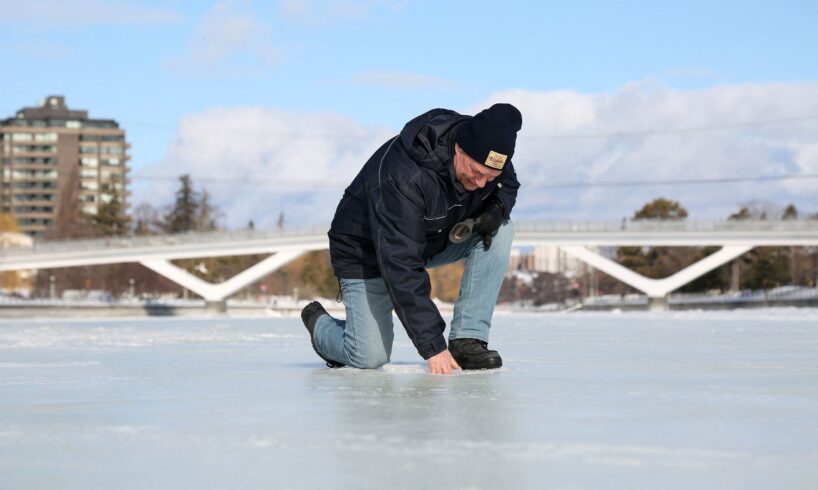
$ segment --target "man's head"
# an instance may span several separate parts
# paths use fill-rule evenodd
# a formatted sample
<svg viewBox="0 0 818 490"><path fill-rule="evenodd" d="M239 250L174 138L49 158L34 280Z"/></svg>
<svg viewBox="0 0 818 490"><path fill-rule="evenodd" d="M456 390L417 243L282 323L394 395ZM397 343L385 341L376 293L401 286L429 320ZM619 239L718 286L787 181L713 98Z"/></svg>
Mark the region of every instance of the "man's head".
<svg viewBox="0 0 818 490"><path fill-rule="evenodd" d="M455 146L455 154L453 160L453 164L457 181L461 183L466 190L473 191L484 187L487 183L492 181L501 175L501 171L493 169L481 164L472 158L456 143Z"/></svg>
<svg viewBox="0 0 818 490"><path fill-rule="evenodd" d="M520 111L512 105L503 103L494 105L471 118L458 130L456 137L455 170L458 181L468 190L476 190L500 175L504 167L509 164L515 148L517 132L521 129L522 119ZM464 157L469 158L464 163Z"/></svg>

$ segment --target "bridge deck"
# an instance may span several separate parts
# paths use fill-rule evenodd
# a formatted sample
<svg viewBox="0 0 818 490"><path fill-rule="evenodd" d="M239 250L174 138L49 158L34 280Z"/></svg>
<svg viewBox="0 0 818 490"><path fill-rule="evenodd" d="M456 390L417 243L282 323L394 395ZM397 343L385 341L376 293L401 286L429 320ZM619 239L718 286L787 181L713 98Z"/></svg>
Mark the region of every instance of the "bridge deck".
<svg viewBox="0 0 818 490"><path fill-rule="evenodd" d="M19 268L56 267L58 263L73 263L83 265L150 260L273 253L282 251L323 249L327 247L326 228L313 228L284 233L254 230L133 237L115 237L102 239L36 242L31 248L8 248L0 250L0 271ZM818 245L818 221L754 222L739 221L729 222L654 222L632 221L623 223L601 222L515 222L515 244L519 246L546 244L569 246L672 246L743 245L762 246L785 245L801 246Z"/></svg>

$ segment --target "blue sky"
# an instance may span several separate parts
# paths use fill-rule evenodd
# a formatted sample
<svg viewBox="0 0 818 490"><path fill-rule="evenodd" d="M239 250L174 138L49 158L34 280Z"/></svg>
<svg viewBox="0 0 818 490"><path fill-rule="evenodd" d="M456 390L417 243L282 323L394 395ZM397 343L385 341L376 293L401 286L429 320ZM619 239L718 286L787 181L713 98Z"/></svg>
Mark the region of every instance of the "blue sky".
<svg viewBox="0 0 818 490"><path fill-rule="evenodd" d="M188 171L201 178L225 210L227 223L268 222L263 215L285 211L302 219L328 219L340 190L284 192L278 187L223 185L207 179L264 171L283 182L330 176L336 181L352 177L371 149L411 117L435 106L473 113L494 100L511 100L523 109L522 152L514 162L532 183L597 182L634 178L681 179L692 175L681 155L690 150L690 141L670 136L664 143L611 138L589 144L573 140L548 141L549 136L694 127L818 115L818 63L812 62L818 42L818 2L460 2L349 0L254 2L131 2L96 0L0 1L0 45L8 75L0 77L0 114L8 115L51 94L65 94L69 106L88 109L93 117L116 118L129 133L136 205L143 200L160 207L170 199L174 182L139 180L139 175L172 176ZM631 212L635 205L659 194L679 198L701 218L720 217L739 203L757 199L797 205L818 212L815 180L795 183L737 185L714 192L713 187L640 187L621 198L623 189L548 190L534 187L520 210L521 217L557 219L615 218ZM742 154L743 162L708 164L694 172L714 177L818 172L818 123L809 121L782 127L697 134L698 152L687 156L698 161ZM212 126L211 139L237 139L222 146L204 140L209 152L192 157L187 150L199 137L189 127ZM311 133L329 141L321 156L310 156ZM249 121L264 122L255 135L242 130ZM289 154L300 155L298 165L275 160ZM648 163L664 161L661 148L676 156L663 164ZM263 150L243 151L263 139Z"/></svg>

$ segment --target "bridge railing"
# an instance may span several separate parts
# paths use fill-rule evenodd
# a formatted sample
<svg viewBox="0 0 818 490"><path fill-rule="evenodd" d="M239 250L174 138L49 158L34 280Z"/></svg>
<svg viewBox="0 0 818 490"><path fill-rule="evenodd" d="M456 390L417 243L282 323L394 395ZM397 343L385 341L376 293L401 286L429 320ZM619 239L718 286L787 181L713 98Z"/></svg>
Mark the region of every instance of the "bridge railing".
<svg viewBox="0 0 818 490"><path fill-rule="evenodd" d="M515 231L532 232L701 232L758 231L762 232L769 231L789 232L794 231L813 231L818 230L818 220L797 220L777 221L759 220L715 221L626 220L616 221L559 221L555 222L515 221Z"/></svg>
<svg viewBox="0 0 818 490"><path fill-rule="evenodd" d="M243 230L181 233L160 235L128 236L119 236L99 238L63 240L46 240L36 241L29 247L13 247L0 249L0 256L7 254L18 255L28 253L37 253L58 252L107 248L136 248L175 245L185 245L201 243L221 243L239 241L257 240L326 234L328 227L320 226L270 231L262 230Z"/></svg>
<svg viewBox="0 0 818 490"><path fill-rule="evenodd" d="M201 243L220 243L318 235L326 235L329 225L315 225L310 227L289 228L282 230L246 230L198 232L162 235L128 236L72 240L35 241L31 247L17 247L0 249L0 258L4 255L21 255L32 253L62 252L110 248L124 249L161 246L186 245ZM648 220L624 220L620 221L515 221L515 229L519 232L589 233L688 232L728 232L732 231L783 232L818 231L818 220L758 221L670 221Z"/></svg>

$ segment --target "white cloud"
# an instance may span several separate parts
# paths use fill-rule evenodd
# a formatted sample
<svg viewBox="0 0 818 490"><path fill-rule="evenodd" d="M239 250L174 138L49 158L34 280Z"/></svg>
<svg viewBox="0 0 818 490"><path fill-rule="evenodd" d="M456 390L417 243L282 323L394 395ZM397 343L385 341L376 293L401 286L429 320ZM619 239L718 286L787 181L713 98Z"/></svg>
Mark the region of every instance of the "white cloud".
<svg viewBox="0 0 818 490"><path fill-rule="evenodd" d="M158 183L152 182L150 188L137 188L134 202L156 202L156 196L163 196L165 203L169 203L177 186L174 177L188 172L199 189L205 187L225 214L227 223L232 227L242 226L252 219L259 228L274 228L279 212L284 212L288 223L293 226L329 222L344 190L369 156L394 133L384 128L367 128L345 117L334 114L297 114L271 109L249 107L243 108L215 109L185 118L177 129L177 135L162 163L141 168L137 175L166 176L171 178ZM201 178L216 178L229 185L221 185Z"/></svg>
<svg viewBox="0 0 818 490"><path fill-rule="evenodd" d="M225 75L246 74L260 68L269 68L275 64L277 55L272 39L272 30L247 4L231 2L222 2L214 5L195 28L187 48L181 56L169 59L166 64L170 68L181 73L197 72L212 75Z"/></svg>
<svg viewBox="0 0 818 490"><path fill-rule="evenodd" d="M692 219L725 218L741 202L760 200L797 203L813 212L818 210L818 180L770 181L752 183L623 187L547 188L546 184L734 178L818 172L818 119L734 127L750 121L775 121L803 115L818 115L818 84L782 84L725 85L703 90L678 91L654 82L631 83L614 94L582 94L570 91L542 92L511 90L494 94L485 101L471 108L473 113L499 101L512 102L522 111L524 120L514 160L522 184L519 214L523 217L609 219L630 215L647 201L660 196L678 200L692 212Z"/></svg>
<svg viewBox="0 0 818 490"><path fill-rule="evenodd" d="M137 5L132 2L109 0L0 0L0 24L8 24L15 25L24 24L42 27L73 27L95 25L152 25L180 22L183 18L179 13L166 9L160 9Z"/></svg>
<svg viewBox="0 0 818 490"><path fill-rule="evenodd" d="M818 115L818 84L775 84L722 86L704 90L680 91L652 83L634 83L612 94L583 94L571 91L541 92L514 90L497 93L466 111L469 115L502 100L519 106L524 118L514 161L522 186L514 215L516 219L622 219L652 199L661 196L680 201L691 213L691 219L722 219L736 211L739 204L753 201L794 202L801 212L818 212L818 180L774 181L732 184L549 188L544 184L734 178L818 172L818 120L731 128L726 126L752 121L772 121L800 115ZM137 174L176 176L188 172L197 177L214 177L232 181L247 179L255 185L206 185L234 228L253 219L260 228L273 228L279 212L284 210L288 223L329 223L343 190L373 152L398 129L372 128L337 114L301 114L251 107L212 110L185 118L162 164L140 170ZM134 203L159 196L169 203L177 184L172 180L136 194Z"/></svg>
<svg viewBox="0 0 818 490"><path fill-rule="evenodd" d="M398 11L404 8L406 1L390 0L284 0L279 3L278 12L279 16L288 21L311 25L321 25L344 22L357 22L368 21L386 13Z"/></svg>
<svg viewBox="0 0 818 490"><path fill-rule="evenodd" d="M353 83L364 85L381 86L390 88L409 89L439 89L450 90L454 89L458 86L453 82L440 78L404 72L390 71L366 71L358 74L353 77Z"/></svg>

